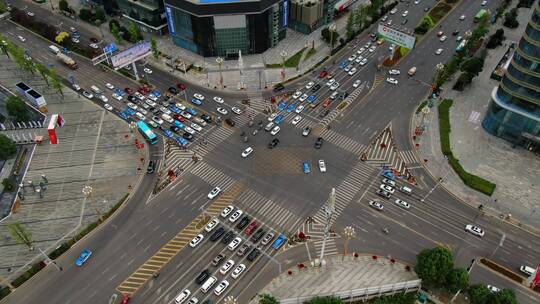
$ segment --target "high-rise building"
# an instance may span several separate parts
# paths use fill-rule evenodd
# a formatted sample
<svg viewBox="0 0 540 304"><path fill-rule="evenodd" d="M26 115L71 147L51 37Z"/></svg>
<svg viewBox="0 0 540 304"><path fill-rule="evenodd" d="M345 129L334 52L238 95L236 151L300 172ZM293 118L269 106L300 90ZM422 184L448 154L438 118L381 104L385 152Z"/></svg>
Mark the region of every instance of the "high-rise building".
<svg viewBox="0 0 540 304"><path fill-rule="evenodd" d="M485 118L482 124L485 130L494 135L531 150L540 151L540 7L536 1L533 14L515 51L512 59L498 87L494 88L491 95L491 101Z"/></svg>
<svg viewBox="0 0 540 304"><path fill-rule="evenodd" d="M332 22L337 5L341 5L342 1L347 1L354 4L354 0L342 0L338 3L334 0L291 0L290 17L290 21L289 28L305 34L308 34L320 27L320 26L328 24Z"/></svg>
<svg viewBox="0 0 540 304"><path fill-rule="evenodd" d="M135 22L142 31L158 34L163 34L167 33L167 22L164 13L164 9L163 0L116 0L120 11L122 12L123 17Z"/></svg>

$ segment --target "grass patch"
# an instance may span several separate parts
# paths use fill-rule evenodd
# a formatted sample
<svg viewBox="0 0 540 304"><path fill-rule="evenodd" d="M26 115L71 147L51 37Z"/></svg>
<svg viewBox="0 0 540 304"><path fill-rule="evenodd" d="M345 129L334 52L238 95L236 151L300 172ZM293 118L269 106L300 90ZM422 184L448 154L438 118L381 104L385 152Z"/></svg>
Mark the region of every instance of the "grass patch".
<svg viewBox="0 0 540 304"><path fill-rule="evenodd" d="M428 16L430 17L434 24L438 22L452 9L452 5L448 4L444 2L440 2L429 12Z"/></svg>
<svg viewBox="0 0 540 304"><path fill-rule="evenodd" d="M296 53L292 56L288 58L285 62L285 66L288 67L297 67L300 62L302 55L306 48L302 48L301 50Z"/></svg>
<svg viewBox="0 0 540 304"><path fill-rule="evenodd" d="M265 67L268 68L281 68L282 66L282 64L277 63L274 63L270 64L266 64Z"/></svg>
<svg viewBox="0 0 540 304"><path fill-rule="evenodd" d="M316 54L316 49L314 48L310 48L307 53L304 59L304 61L308 60L311 57Z"/></svg>
<svg viewBox="0 0 540 304"><path fill-rule="evenodd" d="M497 185L480 177L469 173L463 168L458 159L453 156L450 143L450 135L451 129L449 115L449 110L453 103L453 100L449 99L444 99L438 107L439 113L439 127L442 153L446 156L450 165L466 185L475 190L483 193L491 197Z"/></svg>
<svg viewBox="0 0 540 304"><path fill-rule="evenodd" d="M426 105L427 105L428 101L429 100L425 100L417 107L416 112L416 114L419 114Z"/></svg>

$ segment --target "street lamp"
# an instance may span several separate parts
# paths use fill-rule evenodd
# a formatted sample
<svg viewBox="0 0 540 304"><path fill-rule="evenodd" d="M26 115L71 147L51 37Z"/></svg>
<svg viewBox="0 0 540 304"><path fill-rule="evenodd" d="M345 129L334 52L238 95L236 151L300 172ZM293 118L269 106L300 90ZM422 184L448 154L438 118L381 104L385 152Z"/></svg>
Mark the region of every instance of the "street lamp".
<svg viewBox="0 0 540 304"><path fill-rule="evenodd" d="M343 233L343 237L345 238L344 249L344 253L342 259L343 260L345 256L346 256L348 252L348 248L349 242L350 240L356 237L356 233L354 228L352 226L348 226L344 228Z"/></svg>
<svg viewBox="0 0 540 304"><path fill-rule="evenodd" d="M440 178L439 179L438 181L430 190L424 197L419 200L422 202L424 202L427 197L437 188L439 184L441 184L444 179L450 174L450 170L444 177Z"/></svg>
<svg viewBox="0 0 540 304"><path fill-rule="evenodd" d="M217 57L216 59L216 63L217 61L219 67L220 83L221 88L223 89L223 82L222 69L222 65L224 61L225 60L221 57Z"/></svg>
<svg viewBox="0 0 540 304"><path fill-rule="evenodd" d="M228 296L224 301L225 304L238 304L238 303L237 299L232 296Z"/></svg>
<svg viewBox="0 0 540 304"><path fill-rule="evenodd" d="M93 189L91 186L87 185L85 185L82 190L83 195L85 196L85 200L88 200L92 206L95 210L99 217L99 221L102 222L102 216L96 205L94 203L91 197L93 190Z"/></svg>
<svg viewBox="0 0 540 304"><path fill-rule="evenodd" d="M332 53L334 45L333 37L335 32L336 32L337 28L335 24L331 24L329 27L330 35L330 46L331 44L330 51L330 55L331 57Z"/></svg>
<svg viewBox="0 0 540 304"><path fill-rule="evenodd" d="M280 55L282 59L282 72L281 70L282 81L285 81L285 60L287 56L288 55L286 51L284 51L284 50L280 52Z"/></svg>

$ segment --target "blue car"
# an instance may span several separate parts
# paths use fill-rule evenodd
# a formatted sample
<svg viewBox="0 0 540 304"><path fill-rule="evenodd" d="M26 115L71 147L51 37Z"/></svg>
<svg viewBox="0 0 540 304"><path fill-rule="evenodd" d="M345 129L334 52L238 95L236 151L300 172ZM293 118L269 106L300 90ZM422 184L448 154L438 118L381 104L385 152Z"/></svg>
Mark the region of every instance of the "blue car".
<svg viewBox="0 0 540 304"><path fill-rule="evenodd" d="M315 95L311 95L307 98L307 102L311 104L312 103L316 101L317 96Z"/></svg>
<svg viewBox="0 0 540 304"><path fill-rule="evenodd" d="M115 88L115 93L120 96L122 96L122 97L126 95L125 91L123 89L117 88L116 90Z"/></svg>
<svg viewBox="0 0 540 304"><path fill-rule="evenodd" d="M72 33L72 36L75 38L80 38L80 33L77 31L76 31Z"/></svg>
<svg viewBox="0 0 540 304"><path fill-rule="evenodd" d="M198 100L200 99L192 98L191 101L192 103L199 106L202 105L202 101Z"/></svg>
<svg viewBox="0 0 540 304"><path fill-rule="evenodd" d="M295 110L298 104L296 103L292 103L288 106L287 111L287 112L291 113L292 112Z"/></svg>
<svg viewBox="0 0 540 304"><path fill-rule="evenodd" d="M198 112L196 109L192 108L188 108L186 111L192 115L195 116L199 113Z"/></svg>
<svg viewBox="0 0 540 304"><path fill-rule="evenodd" d="M174 120L175 125L179 128L183 130L184 128L185 130L185 125L181 122L177 120Z"/></svg>
<svg viewBox="0 0 540 304"><path fill-rule="evenodd" d="M342 61L339 66L339 68L343 69L347 66L349 65L349 61L347 59L343 61Z"/></svg>
<svg viewBox="0 0 540 304"><path fill-rule="evenodd" d="M75 262L76 266L81 266L89 259L92 254L92 251L88 250L90 249L86 249L82 251L80 255Z"/></svg>
<svg viewBox="0 0 540 304"><path fill-rule="evenodd" d="M125 113L129 116L134 116L137 112L134 110L130 108L126 108Z"/></svg>
<svg viewBox="0 0 540 304"><path fill-rule="evenodd" d="M169 108L173 113L180 114L181 112L181 110L175 106L169 106Z"/></svg>
<svg viewBox="0 0 540 304"><path fill-rule="evenodd" d="M287 239L284 234L280 234L278 238L274 241L273 246L272 244L273 249L278 250L287 240Z"/></svg>
<svg viewBox="0 0 540 304"><path fill-rule="evenodd" d="M177 135L175 138L178 143L183 146L187 146L189 143L189 141L180 136Z"/></svg>
<svg viewBox="0 0 540 304"><path fill-rule="evenodd" d="M164 135L169 138L171 138L175 135L174 134L172 131L168 130L164 130Z"/></svg>
<svg viewBox="0 0 540 304"><path fill-rule="evenodd" d="M277 116L276 116L274 120L275 124L280 124L284 121L285 117L285 116L281 114Z"/></svg>
<svg viewBox="0 0 540 304"><path fill-rule="evenodd" d="M129 115L123 112L120 112L119 115L119 117L127 121L129 119Z"/></svg>
<svg viewBox="0 0 540 304"><path fill-rule="evenodd" d="M159 98L160 96L161 98L161 93L158 91L152 91L151 94Z"/></svg>
<svg viewBox="0 0 540 304"><path fill-rule="evenodd" d="M309 174L311 171L310 164L306 161L304 161L303 164L303 171L305 174Z"/></svg>
<svg viewBox="0 0 540 304"><path fill-rule="evenodd" d="M394 180L395 178L394 174L390 171L384 171L382 174L384 177Z"/></svg>
<svg viewBox="0 0 540 304"><path fill-rule="evenodd" d="M279 110L283 110L287 107L288 103L287 102L283 100L284 101L282 101L278 104L278 108Z"/></svg>

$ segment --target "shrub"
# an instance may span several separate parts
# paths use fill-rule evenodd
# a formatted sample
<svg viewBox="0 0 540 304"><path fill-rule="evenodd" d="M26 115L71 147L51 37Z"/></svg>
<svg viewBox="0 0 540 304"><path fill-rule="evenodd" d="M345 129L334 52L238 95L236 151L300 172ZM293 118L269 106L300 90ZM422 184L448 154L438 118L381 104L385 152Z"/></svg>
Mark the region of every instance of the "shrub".
<svg viewBox="0 0 540 304"><path fill-rule="evenodd" d="M17 149L15 143L15 142L5 135L4 134L0 134L0 160L6 160L11 158L16 155Z"/></svg>
<svg viewBox="0 0 540 304"><path fill-rule="evenodd" d="M427 19L423 19L421 23L414 29L414 32L417 34L423 34L427 33L428 30L429 32L430 27L430 23Z"/></svg>
<svg viewBox="0 0 540 304"><path fill-rule="evenodd" d="M8 192L12 192L15 188L15 182L10 178L5 178L2 180L2 184L4 187L4 191Z"/></svg>
<svg viewBox="0 0 540 304"><path fill-rule="evenodd" d="M39 262L31 266L31 268L24 273L13 281L12 284L15 288L20 286L30 278L46 266L44 262Z"/></svg>
<svg viewBox="0 0 540 304"><path fill-rule="evenodd" d="M523 278L519 275L508 269L490 260L483 258L479 260L481 261L480 262L485 265L489 268L497 272L514 281L520 284L522 284L523 280Z"/></svg>

